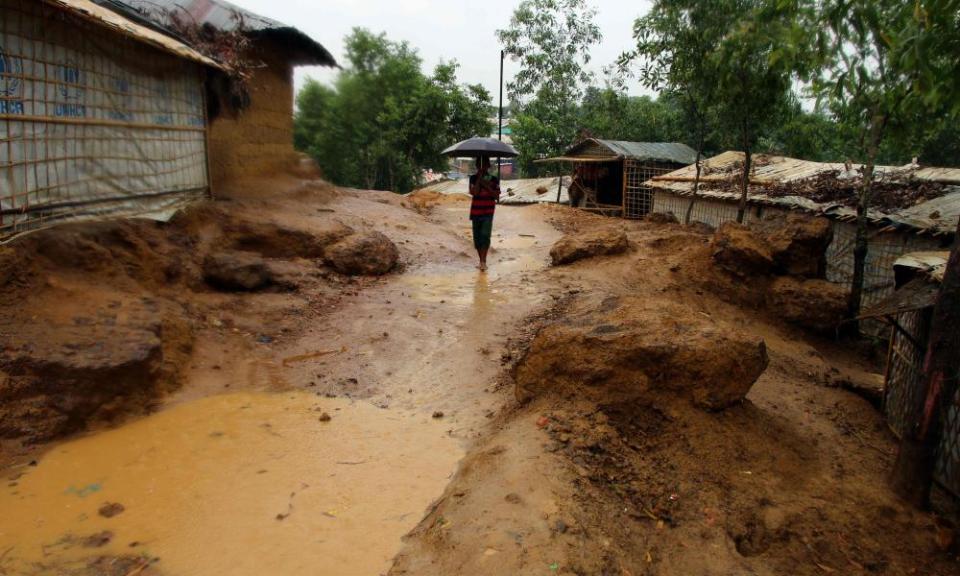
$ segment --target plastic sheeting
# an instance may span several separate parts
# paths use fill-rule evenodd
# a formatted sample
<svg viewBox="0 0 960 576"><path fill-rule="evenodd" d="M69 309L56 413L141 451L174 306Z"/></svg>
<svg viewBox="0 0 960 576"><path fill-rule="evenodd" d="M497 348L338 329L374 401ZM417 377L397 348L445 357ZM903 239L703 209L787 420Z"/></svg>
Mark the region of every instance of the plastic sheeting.
<svg viewBox="0 0 960 576"><path fill-rule="evenodd" d="M206 125L201 66L72 15L69 11L31 0L0 0L0 234L6 234L67 218L94 217L117 213L132 214L155 212L207 191Z"/></svg>

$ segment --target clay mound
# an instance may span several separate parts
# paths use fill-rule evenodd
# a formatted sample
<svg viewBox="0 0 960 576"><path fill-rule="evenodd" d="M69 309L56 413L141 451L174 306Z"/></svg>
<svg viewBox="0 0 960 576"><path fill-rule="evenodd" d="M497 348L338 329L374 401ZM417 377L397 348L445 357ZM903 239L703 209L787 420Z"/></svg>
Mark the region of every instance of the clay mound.
<svg viewBox="0 0 960 576"><path fill-rule="evenodd" d="M386 236L380 232L373 231L353 234L344 238L327 249L325 256L326 263L339 272L348 275L383 275L394 269L399 260L399 252L395 244Z"/></svg>
<svg viewBox="0 0 960 576"><path fill-rule="evenodd" d="M721 225L714 237L712 243L713 249L712 253L713 259L717 266L737 276L763 275L770 274L774 268L773 254L767 242L745 226L732 222L728 222Z"/></svg>
<svg viewBox="0 0 960 576"><path fill-rule="evenodd" d="M294 229L270 222L241 221L227 227L225 231L230 247L236 250L257 253L269 258L291 258L298 257L312 259L323 258L327 248L353 233L353 229L337 221L327 221L318 223L309 230Z"/></svg>
<svg viewBox="0 0 960 576"><path fill-rule="evenodd" d="M255 253L234 251L236 252L220 252L211 254L206 257L203 264L203 275L206 282L216 288L228 291L255 291L266 287L272 284L274 279L268 266L261 256Z"/></svg>
<svg viewBox="0 0 960 576"><path fill-rule="evenodd" d="M620 254L626 252L629 247L629 241L625 233L621 230L606 229L576 234L568 234L555 243L549 252L554 266L568 264L583 259L603 255Z"/></svg>
<svg viewBox="0 0 960 576"><path fill-rule="evenodd" d="M646 222L656 224L676 224L680 222L672 212L654 212L646 215L644 219Z"/></svg>
<svg viewBox="0 0 960 576"><path fill-rule="evenodd" d="M143 219L127 219L114 221L70 223L36 232L19 239L8 248L17 253L8 261L0 262L5 280L17 277L24 279L40 268L48 268L64 272L95 273L114 282L128 279L150 287L162 286L181 277L186 262L169 256L176 249L164 235L163 225ZM189 242L187 238L179 238L184 242Z"/></svg>
<svg viewBox="0 0 960 576"><path fill-rule="evenodd" d="M826 267L826 250L832 239L832 227L829 219L799 214L769 216L755 226L756 233L763 237L769 246L778 272L787 274L812 278L823 277Z"/></svg>
<svg viewBox="0 0 960 576"><path fill-rule="evenodd" d="M178 367L187 360L192 346L192 332L183 308L150 298L140 298L90 287L83 290L53 288L50 293L42 296L48 304L34 308L35 316L18 322L19 330L5 338L0 360L0 437L19 437L29 442L41 441L81 429L91 420L109 421L126 412L143 410L154 399L177 385Z"/></svg>
<svg viewBox="0 0 960 576"><path fill-rule="evenodd" d="M525 400L548 393L558 393L601 403L650 402L662 393L691 399L697 406L711 410L722 409L741 401L767 366L768 360L765 343L761 338L748 335L731 325L718 322L672 302L631 296L600 301L594 298L577 302L563 321L547 326L538 333L528 351L514 369L518 399Z"/></svg>
<svg viewBox="0 0 960 576"><path fill-rule="evenodd" d="M701 234L710 235L714 234L716 232L716 228L704 222L698 221L692 221L687 225L687 229L693 232Z"/></svg>
<svg viewBox="0 0 960 576"><path fill-rule="evenodd" d="M844 286L823 280L811 279L798 279L790 277L778 277L772 283L767 295L768 308L779 317L798 325L818 332L833 333L846 315L848 292Z"/></svg>
<svg viewBox="0 0 960 576"><path fill-rule="evenodd" d="M445 194L433 191L428 188L424 188L412 192L404 196L409 206L415 211L424 215L429 214L437 205L464 203L471 201L468 196L461 194Z"/></svg>

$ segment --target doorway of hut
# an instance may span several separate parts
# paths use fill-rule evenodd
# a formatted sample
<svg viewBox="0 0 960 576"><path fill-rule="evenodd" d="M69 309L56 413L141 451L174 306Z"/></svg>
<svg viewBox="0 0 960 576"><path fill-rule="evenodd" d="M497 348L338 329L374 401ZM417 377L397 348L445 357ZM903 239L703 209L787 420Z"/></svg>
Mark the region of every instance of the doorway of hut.
<svg viewBox="0 0 960 576"><path fill-rule="evenodd" d="M623 202L623 161L611 161L609 162L583 162L577 164L574 176L574 185L579 185L583 192L580 206L587 210L613 216L622 216Z"/></svg>

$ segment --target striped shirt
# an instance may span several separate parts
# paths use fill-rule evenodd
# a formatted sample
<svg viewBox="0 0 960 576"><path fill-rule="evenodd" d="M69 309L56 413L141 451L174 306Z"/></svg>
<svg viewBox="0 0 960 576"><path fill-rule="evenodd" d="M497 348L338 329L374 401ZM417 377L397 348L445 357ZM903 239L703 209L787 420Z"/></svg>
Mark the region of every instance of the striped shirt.
<svg viewBox="0 0 960 576"><path fill-rule="evenodd" d="M493 217L497 200L500 194L498 177L487 174L485 180L485 185L472 196L470 215L470 219L489 217ZM471 191L476 183L477 175L472 175L469 180Z"/></svg>

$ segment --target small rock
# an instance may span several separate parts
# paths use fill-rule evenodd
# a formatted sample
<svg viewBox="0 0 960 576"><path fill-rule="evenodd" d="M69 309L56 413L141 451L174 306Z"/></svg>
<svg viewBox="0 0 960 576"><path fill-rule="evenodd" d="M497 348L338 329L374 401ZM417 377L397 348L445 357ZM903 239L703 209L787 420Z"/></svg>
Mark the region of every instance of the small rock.
<svg viewBox="0 0 960 576"><path fill-rule="evenodd" d="M444 417L444 413L441 411L435 411L434 413L433 411L432 417L435 419L439 419Z"/></svg>
<svg viewBox="0 0 960 576"><path fill-rule="evenodd" d="M322 422L328 422L332 420L331 416L326 412L322 412L320 416L319 417L319 421Z"/></svg>
<svg viewBox="0 0 960 576"><path fill-rule="evenodd" d="M98 513L99 515L105 518L111 518L123 512L124 512L125 508L122 504L114 502L109 502L104 504L99 508Z"/></svg>
<svg viewBox="0 0 960 576"><path fill-rule="evenodd" d="M504 498L506 502L513 504L518 504L522 503L522 498L518 494L514 493L509 493Z"/></svg>

